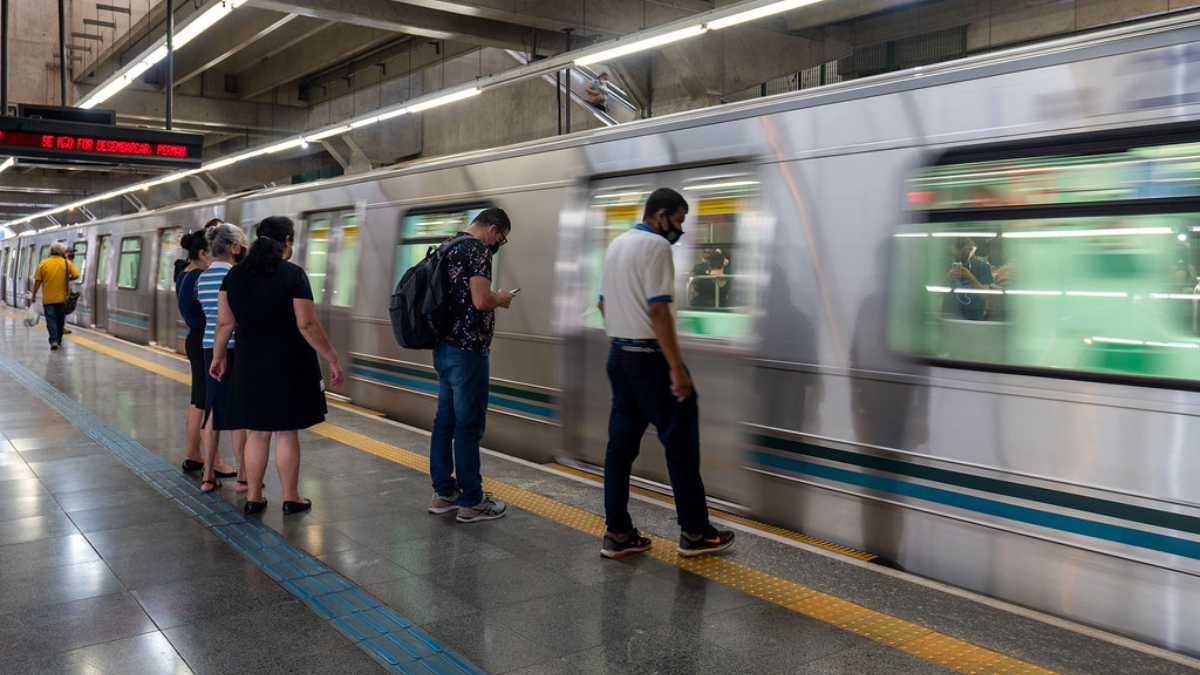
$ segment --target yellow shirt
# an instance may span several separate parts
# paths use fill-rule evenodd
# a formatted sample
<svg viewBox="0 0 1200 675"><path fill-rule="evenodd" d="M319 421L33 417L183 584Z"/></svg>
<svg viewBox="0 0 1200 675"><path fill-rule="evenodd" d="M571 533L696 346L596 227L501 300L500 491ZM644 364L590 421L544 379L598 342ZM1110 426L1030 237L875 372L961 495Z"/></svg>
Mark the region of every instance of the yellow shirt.
<svg viewBox="0 0 1200 675"><path fill-rule="evenodd" d="M76 278L80 275L73 264L64 257L56 255L52 255L46 259L40 262L34 274L34 280L42 283L41 291L43 304L53 304L65 302L67 294L67 275L63 270L68 267L71 278Z"/></svg>

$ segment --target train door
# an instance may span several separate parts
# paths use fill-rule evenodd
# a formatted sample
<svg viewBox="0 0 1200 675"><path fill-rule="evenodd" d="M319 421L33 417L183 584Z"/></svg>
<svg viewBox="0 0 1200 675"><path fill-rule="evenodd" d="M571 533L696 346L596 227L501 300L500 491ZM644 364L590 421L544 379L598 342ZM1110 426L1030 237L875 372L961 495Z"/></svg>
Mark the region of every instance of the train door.
<svg viewBox="0 0 1200 675"><path fill-rule="evenodd" d="M93 304L91 316L92 326L98 329L108 331L109 271L111 267L111 235L102 235L97 238L97 252L95 256L95 273L90 277L91 289L90 296Z"/></svg>
<svg viewBox="0 0 1200 675"><path fill-rule="evenodd" d="M342 210L312 213L305 216L306 226L303 263L311 284L318 317L337 352L341 363L348 364L351 346L350 313L355 301L360 237L359 229L361 216L353 210ZM328 391L345 396L347 383L337 388L330 387ZM321 364L328 384L327 365Z"/></svg>
<svg viewBox="0 0 1200 675"><path fill-rule="evenodd" d="M0 251L0 302L8 303L8 295L7 291L8 285L8 266L10 255L10 251L7 247Z"/></svg>
<svg viewBox="0 0 1200 675"><path fill-rule="evenodd" d="M187 328L178 309L178 301L175 291L174 264L176 257L173 253L183 232L178 228L158 230L157 271L153 295L153 308L151 340L161 346L181 353L185 352L185 343Z"/></svg>
<svg viewBox="0 0 1200 675"><path fill-rule="evenodd" d="M674 303L680 347L700 400L700 429L703 446L714 451L702 453L702 469L708 494L743 504L748 503L747 482L740 468L741 420L745 420L750 397L746 363L752 341L750 328L757 294L751 283L759 264L757 214L759 184L750 171L725 166L598 180L590 184L579 269L582 279L561 281L560 288L576 287L577 328L568 330L563 373L571 373L565 384L564 426L568 453L587 464L603 467L612 394L604 367L611 347L597 303L604 257L612 240L640 223L647 196L658 187L672 187L681 193L690 205L683 239L672 248L675 271ZM671 483L655 429L650 425L634 469L635 475L662 484Z"/></svg>
<svg viewBox="0 0 1200 675"><path fill-rule="evenodd" d="M34 257L35 253L35 245L31 244L25 247L21 263L20 276L17 291L19 298L19 307L24 308L30 305L24 298L26 293L32 291L33 282L32 277L36 270L37 262Z"/></svg>
<svg viewBox="0 0 1200 675"><path fill-rule="evenodd" d="M80 276L72 282L74 288L80 295L76 310L68 319L72 323L82 326L90 326L92 321L91 317L93 302L91 296L91 287L87 282L87 263L88 245L86 241L76 241L70 249L73 254L72 263Z"/></svg>

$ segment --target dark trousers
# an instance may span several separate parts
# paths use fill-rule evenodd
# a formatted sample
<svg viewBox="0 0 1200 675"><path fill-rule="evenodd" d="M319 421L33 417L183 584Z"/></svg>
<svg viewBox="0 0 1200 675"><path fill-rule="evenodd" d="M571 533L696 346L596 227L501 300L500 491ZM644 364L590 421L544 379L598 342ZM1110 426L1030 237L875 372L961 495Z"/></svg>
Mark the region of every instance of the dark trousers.
<svg viewBox="0 0 1200 675"><path fill-rule="evenodd" d="M658 351L632 352L615 347L610 352L607 369L613 395L609 426L609 439L605 460L605 504L607 529L618 534L628 532L633 526L628 510L629 486L633 463L639 453L641 440L649 424L654 424L663 447L675 500L678 524L686 533L704 533L709 523L705 492L700 472L698 398L694 389L687 399L680 402L671 394L669 368L664 356Z"/></svg>
<svg viewBox="0 0 1200 675"><path fill-rule="evenodd" d="M64 309L64 303L43 304L43 311L49 335L49 340L50 344L61 343L65 326L66 316Z"/></svg>

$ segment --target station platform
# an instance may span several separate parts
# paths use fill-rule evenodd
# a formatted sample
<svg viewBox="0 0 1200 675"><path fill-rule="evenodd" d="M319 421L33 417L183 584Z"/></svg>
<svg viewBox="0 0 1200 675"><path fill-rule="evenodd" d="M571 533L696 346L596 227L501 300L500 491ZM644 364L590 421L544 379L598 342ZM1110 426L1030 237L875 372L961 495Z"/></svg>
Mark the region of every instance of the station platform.
<svg viewBox="0 0 1200 675"><path fill-rule="evenodd" d="M591 477L489 453L482 458L486 489L511 506L505 519L468 525L428 513L427 433L335 403L325 423L301 433L301 494L313 500L313 510L285 517L274 467L266 472L268 508L261 516L244 517L232 478L211 495L198 491L198 476L181 474L189 369L180 357L77 328L59 351L49 351L44 327L28 328L7 308L0 317L0 673L383 673L433 674L786 673L1160 674L1196 672L1200 661L893 571L860 555L736 517L716 514L719 524L739 530L732 550L687 560L677 556L673 508L661 496L638 494L631 505L635 523L655 541L650 552L611 561L599 556L603 527L602 487ZM233 461L227 434L221 456Z"/></svg>

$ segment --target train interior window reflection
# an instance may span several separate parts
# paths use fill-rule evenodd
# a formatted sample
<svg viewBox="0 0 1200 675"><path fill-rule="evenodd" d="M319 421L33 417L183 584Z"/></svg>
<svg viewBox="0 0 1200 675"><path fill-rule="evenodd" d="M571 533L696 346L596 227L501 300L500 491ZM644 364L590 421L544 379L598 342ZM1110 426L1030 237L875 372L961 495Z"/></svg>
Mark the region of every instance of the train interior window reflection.
<svg viewBox="0 0 1200 675"><path fill-rule="evenodd" d="M22 279L26 279L32 276L32 272L30 262L34 254L34 246L30 245L25 250L20 262L20 276Z"/></svg>
<svg viewBox="0 0 1200 675"><path fill-rule="evenodd" d="M118 288L127 289L136 289L139 282L139 274L142 243L140 237L122 238L118 264L117 283Z"/></svg>
<svg viewBox="0 0 1200 675"><path fill-rule="evenodd" d="M40 246L38 262L45 260L49 257L50 245ZM36 270L36 264L33 269Z"/></svg>
<svg viewBox="0 0 1200 675"><path fill-rule="evenodd" d="M676 254L676 271L683 279L683 287L679 293L679 330L685 333L734 337L746 334L749 329L749 317L745 311L751 295L745 276L739 274L740 255L738 230L745 215L751 212L760 189L760 182L746 175L699 178L684 184L683 193L691 206L685 226L684 248Z"/></svg>
<svg viewBox="0 0 1200 675"><path fill-rule="evenodd" d="M583 324L601 329L605 323L596 305L598 298L605 254L609 245L618 236L641 222L644 206L651 190L644 186L614 187L601 188L592 196L590 222L596 223L592 235L594 242L589 248L589 301L583 317Z"/></svg>
<svg viewBox="0 0 1200 675"><path fill-rule="evenodd" d="M910 225L896 235L889 342L900 352L957 362L1114 375L1200 381L1200 215L1191 200L1200 194L1200 143L1140 147L1133 141L1127 150L1080 156L1041 156L927 167L908 182L908 202L911 209L928 211L927 222ZM1079 204L1088 204L1087 216L1079 215ZM1038 150L1053 149L1050 141Z"/></svg>
<svg viewBox="0 0 1200 675"><path fill-rule="evenodd" d="M479 204L464 209L408 214L403 219L401 229L401 242L397 245L394 271L393 287L397 284L405 272L424 258L431 246L436 246L457 233L466 230L474 219L484 210L491 206ZM493 268L493 280L497 277Z"/></svg>
<svg viewBox="0 0 1200 675"><path fill-rule="evenodd" d="M321 218L310 221L305 246L305 262L304 266L311 286L314 303L321 304L326 286L326 274L330 232L330 220L326 218Z"/></svg>
<svg viewBox="0 0 1200 675"><path fill-rule="evenodd" d="M76 284L83 284L85 275L87 254L87 244L84 242L78 242L73 245L74 256L73 263L78 272L79 276L75 281Z"/></svg>
<svg viewBox="0 0 1200 675"><path fill-rule="evenodd" d="M355 287L359 253L359 233L358 218L354 216L347 216L342 219L337 244L336 278L333 293L332 303L337 306L349 307L354 305Z"/></svg>
<svg viewBox="0 0 1200 675"><path fill-rule="evenodd" d="M175 237L174 233L168 232L163 232L161 242L162 240L160 255L159 259L160 263L158 283L158 290L169 290L173 288L173 274L175 257L173 249L174 245Z"/></svg>

